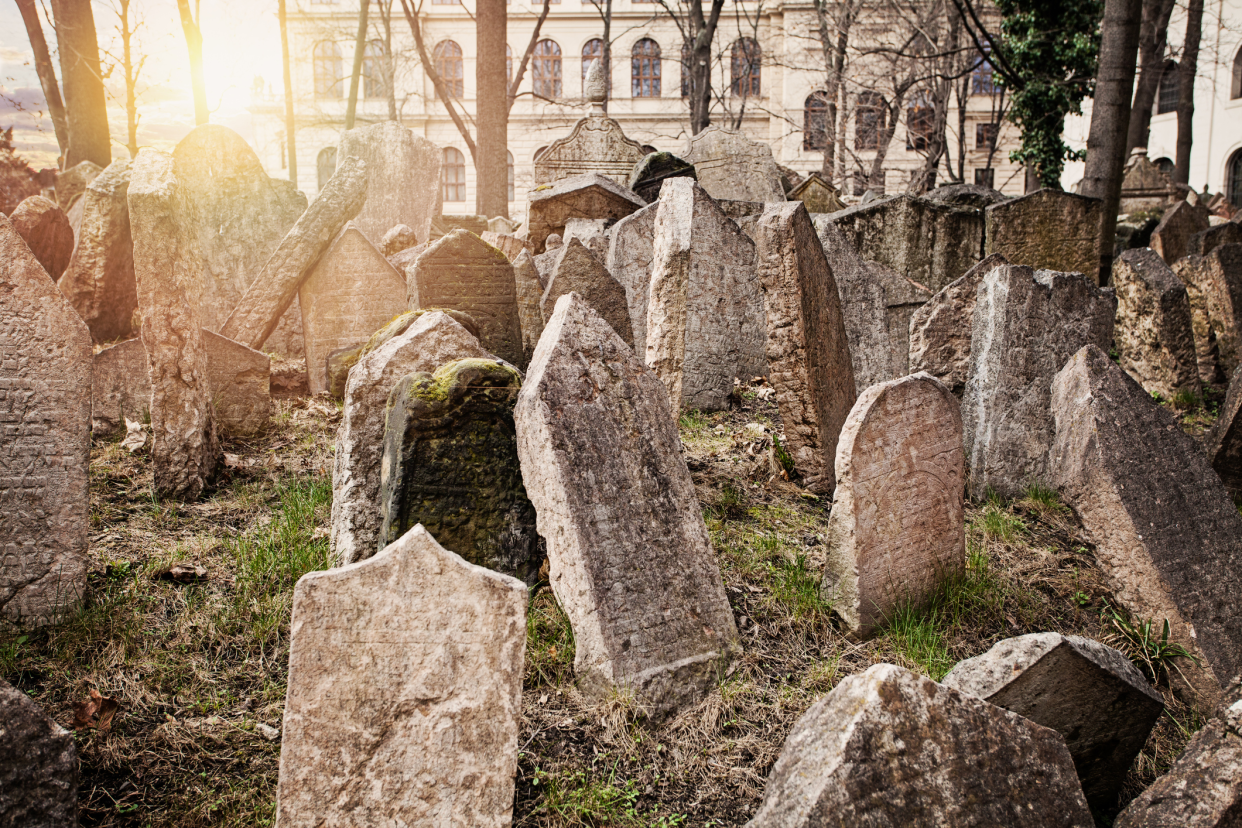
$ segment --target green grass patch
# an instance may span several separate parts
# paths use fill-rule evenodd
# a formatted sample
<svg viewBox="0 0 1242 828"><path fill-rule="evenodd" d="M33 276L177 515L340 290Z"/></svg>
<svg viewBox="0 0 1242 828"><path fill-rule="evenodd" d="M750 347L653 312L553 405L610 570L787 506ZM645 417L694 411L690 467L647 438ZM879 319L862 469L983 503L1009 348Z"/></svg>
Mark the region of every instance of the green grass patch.
<svg viewBox="0 0 1242 828"><path fill-rule="evenodd" d="M592 778L583 770L559 774L548 773L537 768L535 772L534 785L542 788L543 796L532 814L549 816L553 824L567 828L595 828L599 826L670 828L687 824L687 817L682 814L660 815L657 809L644 810L639 807L641 792L636 781L618 779L615 764L603 778Z"/></svg>

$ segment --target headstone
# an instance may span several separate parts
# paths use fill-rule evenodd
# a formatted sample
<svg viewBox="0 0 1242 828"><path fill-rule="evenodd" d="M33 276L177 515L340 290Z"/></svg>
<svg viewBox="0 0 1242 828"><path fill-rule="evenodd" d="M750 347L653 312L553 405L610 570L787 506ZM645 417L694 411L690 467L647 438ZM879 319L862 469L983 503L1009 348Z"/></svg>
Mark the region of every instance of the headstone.
<svg viewBox="0 0 1242 828"><path fill-rule="evenodd" d="M767 324L767 350L771 383L775 390L787 441L787 448L807 489L816 493L831 493L835 484L833 464L838 437L857 395L838 288L818 237L802 202L770 205L754 226L757 270L763 287Z"/></svg>
<svg viewBox="0 0 1242 828"><path fill-rule="evenodd" d="M1090 828L1094 825L1062 736L1022 717L891 664L880 663L844 679L825 697L816 702L795 724L769 776L762 805L746 828L812 828L829 824L849 828L876 826L980 826L1020 825Z"/></svg>
<svg viewBox="0 0 1242 828"><path fill-rule="evenodd" d="M39 705L22 692L0 678L0 824L23 828L75 828L78 824L78 759L73 734L65 730L43 712Z"/></svg>
<svg viewBox="0 0 1242 828"><path fill-rule="evenodd" d="M408 307L413 308L450 308L468 313L480 326L480 341L483 347L503 360L523 365L522 335L518 312L515 280L513 267L503 253L466 230L455 230L428 247L416 261L408 284Z"/></svg>
<svg viewBox="0 0 1242 828"><path fill-rule="evenodd" d="M104 348L94 354L91 417L91 432L94 437L110 438L126 434L126 420L145 422L150 418L151 388L146 352L139 338L133 338Z"/></svg>
<svg viewBox="0 0 1242 828"><path fill-rule="evenodd" d="M50 199L38 195L25 198L9 216L14 228L22 238L53 281L58 281L63 274L74 248L74 233L67 217Z"/></svg>
<svg viewBox="0 0 1242 828"><path fill-rule="evenodd" d="M959 662L943 680L942 685L984 700L1060 733L1065 739L1090 807L1100 810L1113 806L1132 764L1164 709L1164 700L1123 653L1088 638L1045 632L1004 639L982 655Z"/></svg>
<svg viewBox="0 0 1242 828"><path fill-rule="evenodd" d="M356 215L366 197L368 174L364 163L358 159L344 158L329 181L289 231L266 262L220 330L220 334L257 350L262 349L297 296L301 284L310 277L313 268L349 220Z"/></svg>
<svg viewBox="0 0 1242 828"><path fill-rule="evenodd" d="M1172 768L1138 796L1118 815L1113 825L1118 828L1234 828L1242 811L1242 700L1231 705L1219 718L1213 719L1192 737Z"/></svg>
<svg viewBox="0 0 1242 828"><path fill-rule="evenodd" d="M544 328L544 323L539 304L543 291L539 281L539 274L529 251L524 250L515 258L513 267L519 319L522 334L523 356L521 365L527 366Z"/></svg>
<svg viewBox="0 0 1242 828"><path fill-rule="evenodd" d="M405 224L397 224L386 232L378 246L382 254L387 258L391 258L400 252L415 246L420 243L414 230Z"/></svg>
<svg viewBox="0 0 1242 828"><path fill-rule="evenodd" d="M874 263L864 261L835 226L823 216L815 216L813 221L838 290L850 352L856 392L860 393L872 385L904 375L905 371L896 372L893 349L889 340L889 323L885 300L885 284L892 272Z"/></svg>
<svg viewBox="0 0 1242 828"><path fill-rule="evenodd" d="M1205 384L1222 384L1242 362L1242 249L1242 245L1222 245L1206 256L1188 255L1174 263L1174 271L1186 286L1190 303L1200 379Z"/></svg>
<svg viewBox="0 0 1242 828"><path fill-rule="evenodd" d="M1124 169L1119 212L1125 214L1155 210L1163 210L1179 197L1179 190L1168 175L1157 167L1148 159L1146 148L1137 148Z"/></svg>
<svg viewBox="0 0 1242 828"><path fill-rule="evenodd" d="M575 639L575 670L580 688L596 699L616 692L629 693L656 718L691 706L709 692L741 650L735 624L685 461L664 386L588 303L572 293L559 300L537 349L514 412L525 489L537 510L539 534L547 539L551 587L570 620Z"/></svg>
<svg viewBox="0 0 1242 828"><path fill-rule="evenodd" d="M217 426L222 433L242 437L255 435L267 424L271 412L270 375L271 360L268 355L252 349L205 329L202 341L207 352L207 371L211 389Z"/></svg>
<svg viewBox="0 0 1242 828"><path fill-rule="evenodd" d="M809 213L831 213L843 209L845 205L841 201L835 188L823 180L817 172L812 172L808 177L788 191L788 199L802 201Z"/></svg>
<svg viewBox="0 0 1242 828"><path fill-rule="evenodd" d="M1187 243L1187 255L1207 255L1219 247L1229 244L1242 244L1242 224L1235 222L1225 222L1191 236Z"/></svg>
<svg viewBox="0 0 1242 828"><path fill-rule="evenodd" d="M312 269L298 291L304 325L309 389L314 394L327 392L326 357L334 351L365 343L372 334L406 309L406 281L350 222L342 231Z"/></svg>
<svg viewBox="0 0 1242 828"><path fill-rule="evenodd" d="M694 165L699 183L708 194L717 199L763 202L782 202L786 200L779 171L773 158L771 146L751 140L741 133L718 126L710 126L691 138L685 160Z"/></svg>
<svg viewBox="0 0 1242 828"><path fill-rule="evenodd" d="M1179 201L1166 211L1151 236L1150 247L1170 265L1189 253L1189 240L1195 235L1209 229L1207 218L1185 201Z"/></svg>
<svg viewBox="0 0 1242 828"><path fill-rule="evenodd" d="M522 251L528 250L527 244L524 240L512 235L502 234L490 231L486 231L479 236L484 242L502 251L510 262L515 262Z"/></svg>
<svg viewBox="0 0 1242 828"><path fill-rule="evenodd" d="M629 176L627 187L649 203L655 202L658 198L663 181L674 177L687 177L697 181L697 174L692 164L668 152L654 152L646 155L635 165Z"/></svg>
<svg viewBox="0 0 1242 828"><path fill-rule="evenodd" d="M827 532L827 560L820 592L854 637L869 638L902 604L922 605L946 579L961 575L965 568L964 479L961 416L958 401L944 384L927 374L917 374L871 386L858 397L842 430L836 449L836 487Z"/></svg>
<svg viewBox="0 0 1242 828"><path fill-rule="evenodd" d="M634 344L625 290L608 271L578 240L574 239L560 249L552 269L552 274L539 306L546 324L549 320L557 302L564 295L574 292L605 320L609 323L627 345Z"/></svg>
<svg viewBox="0 0 1242 828"><path fill-rule="evenodd" d="M1179 390L1198 395L1200 387L1190 305L1185 285L1152 249L1142 248L1123 252L1113 263L1112 277L1118 301L1114 340L1121 366L1149 392L1172 398Z"/></svg>
<svg viewBox="0 0 1242 828"><path fill-rule="evenodd" d="M969 269L963 276L943 288L913 313L909 330L909 370L913 372L924 371L941 380L960 398L964 394L971 354L972 323L979 284L994 269L1011 263L1001 254L991 254L978 264Z"/></svg>
<svg viewBox="0 0 1242 828"><path fill-rule="evenodd" d="M87 534L90 524L88 477L90 446L91 346L89 332L6 217L0 217L0 436L0 504L5 518L0 519L0 617L17 624L46 624L80 604L86 587Z"/></svg>
<svg viewBox="0 0 1242 828"><path fill-rule="evenodd" d="M57 174L55 187L57 204L64 210L68 211L89 185L103 170L98 164L90 161L82 161L66 170Z"/></svg>
<svg viewBox="0 0 1242 828"><path fill-rule="evenodd" d="M445 313L433 311L419 315L407 329L362 356L350 372L345 392L342 421L338 429L334 462L330 544L336 565L350 564L371 557L382 547L381 470L387 404L391 390L403 376L416 372L433 372L443 364L462 359L491 359L471 333Z"/></svg>
<svg viewBox="0 0 1242 828"><path fill-rule="evenodd" d="M620 220L612 228L609 249L605 262L607 269L625 290L627 299L634 342L635 352L645 357L648 303L654 252L655 221L658 204L651 204Z"/></svg>
<svg viewBox="0 0 1242 828"><path fill-rule="evenodd" d="M554 184L537 186L529 195L528 210L528 238L535 253L544 253L545 241L550 234L561 234L569 218L605 219L616 220L629 215L646 205L645 201L627 189L608 178L598 174L585 174L559 180Z"/></svg>
<svg viewBox="0 0 1242 828"><path fill-rule="evenodd" d="M643 159L645 154L641 144L626 137L620 123L600 112L594 112L577 122L569 135L553 142L535 160L534 178L537 185L549 184L571 177L586 174L602 175L623 186L628 182L631 171Z"/></svg>
<svg viewBox="0 0 1242 828"><path fill-rule="evenodd" d="M495 216L487 219L487 231L501 235L512 235L516 233L520 226L518 222L503 216Z"/></svg>
<svg viewBox="0 0 1242 828"><path fill-rule="evenodd" d="M727 409L735 380L766 374L765 345L766 323L762 296L755 275L755 244L729 219L723 215L709 195L690 178L670 178L661 189L654 227L653 261L646 336L646 363L667 387L672 410L693 409L712 411Z"/></svg>
<svg viewBox="0 0 1242 828"><path fill-rule="evenodd" d="M1000 265L985 274L978 290L972 325L970 366L962 403L965 447L968 459L968 485L972 497L981 500L990 489L1005 498L1017 497L1032 483L1047 483L1049 453L1056 432L1049 401L1051 380L1072 355L1089 343L1106 349L1111 345L1116 301L1111 289L1101 289L1083 275L1041 271L1015 265Z"/></svg>
<svg viewBox="0 0 1242 828"><path fill-rule="evenodd" d="M567 220L562 236L563 243L567 243L572 239L576 238L602 262L606 260L608 244L607 226L609 222L604 219L571 218Z"/></svg>
<svg viewBox="0 0 1242 828"><path fill-rule="evenodd" d="M365 202L354 218L359 230L374 244L379 244L386 232L395 225L404 224L412 228L419 241L429 241L432 221L441 187L443 149L395 121L385 122L348 130L341 134L337 155L342 159L353 157L363 161L369 183L366 188Z"/></svg>
<svg viewBox="0 0 1242 828"><path fill-rule="evenodd" d="M77 242L64 274L58 285L88 326L95 342L108 342L130 335L137 302L132 240L127 196L132 166L130 160L118 160L109 165L88 187L78 203L82 210L82 220L77 235Z"/></svg>
<svg viewBox="0 0 1242 828"><path fill-rule="evenodd" d="M928 201L978 210L983 210L993 205L1006 201L1007 197L998 191L992 188L974 184L961 183L940 186L927 193L924 197Z"/></svg>
<svg viewBox="0 0 1242 828"><path fill-rule="evenodd" d="M488 221L485 216L474 214L442 214L433 219L430 241L433 241L459 229L466 230L478 236L488 231Z"/></svg>
<svg viewBox="0 0 1242 828"><path fill-rule="evenodd" d="M1238 367L1231 378L1226 399L1220 407L1216 421L1204 439L1204 446L1211 464L1232 496L1236 498L1242 494L1242 366Z"/></svg>
<svg viewBox="0 0 1242 828"><path fill-rule="evenodd" d="M988 207L985 211L985 254L1002 254L1012 263L1040 269L1096 275L1099 269L1098 231L1103 204L1102 200L1053 189L1041 189L1026 195Z"/></svg>
<svg viewBox="0 0 1242 828"><path fill-rule="evenodd" d="M505 828L511 824L518 753L527 592L522 581L472 565L442 548L424 528L416 527L375 557L354 565L304 574L294 591L287 695L285 704L277 800L281 828L313 828L330 825L454 825Z"/></svg>
<svg viewBox="0 0 1242 828"><path fill-rule="evenodd" d="M1051 405L1056 427L1049 478L1078 516L1116 600L1140 621L1151 621L1156 631L1169 622L1170 640L1183 645L1202 662L1179 661L1177 684L1183 676L1200 702L1215 703L1225 685L1242 673L1242 606L1235 599L1242 587L1242 573L1236 564L1242 555L1242 517L1194 441L1182 432L1174 416L1159 405L1098 347L1085 347L1073 356L1053 380Z"/></svg>

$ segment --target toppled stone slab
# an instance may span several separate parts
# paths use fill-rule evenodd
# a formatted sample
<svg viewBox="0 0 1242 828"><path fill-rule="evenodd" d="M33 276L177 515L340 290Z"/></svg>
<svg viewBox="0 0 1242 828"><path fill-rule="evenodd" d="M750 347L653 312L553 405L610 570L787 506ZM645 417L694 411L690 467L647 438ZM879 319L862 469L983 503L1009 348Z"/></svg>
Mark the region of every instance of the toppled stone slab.
<svg viewBox="0 0 1242 828"><path fill-rule="evenodd" d="M709 692L740 652L737 631L688 470L681 454L674 417L663 384L585 301L572 293L559 299L537 348L514 413L522 471L527 492L536 509L539 534L547 539L551 586L574 631L575 671L581 689L599 699L613 692L630 693L657 718L691 706Z"/></svg>
<svg viewBox="0 0 1242 828"><path fill-rule="evenodd" d="M870 826L984 826L1017 825L1089 828L1094 825L1063 739L1057 732L891 664L878 664L846 678L798 719L769 777L763 803L747 828L798 828L831 824L851 828Z"/></svg>
<svg viewBox="0 0 1242 828"><path fill-rule="evenodd" d="M685 160L694 165L699 183L713 198L757 202L782 202L786 200L780 173L774 160L770 146L751 140L740 132L717 126L710 126L691 138Z"/></svg>
<svg viewBox="0 0 1242 828"><path fill-rule="evenodd" d="M858 397L841 432L836 453L836 489L827 531L828 556L820 591L854 636L867 638L903 604L922 604L944 580L958 575L965 570L964 478L961 419L958 402L944 384L927 374L918 374L871 386Z"/></svg>
<svg viewBox="0 0 1242 828"><path fill-rule="evenodd" d="M1201 705L1217 702L1223 687L1242 673L1242 607L1235 598L1242 589L1242 572L1236 564L1242 554L1242 518L1201 451L1181 430L1174 416L1159 405L1098 347L1088 346L1076 353L1052 381L1051 409L1055 419L1055 443L1051 453L1050 480L1077 514L1116 599L1136 620L1151 621L1157 631L1168 621L1171 640L1183 645L1202 662L1179 661L1174 683L1181 685L1183 676Z"/></svg>
<svg viewBox="0 0 1242 828"><path fill-rule="evenodd" d="M281 828L311 828L328 825L454 825L505 828L511 824L518 745L527 590L521 581L470 564L442 548L424 528L416 527L375 557L355 565L305 574L295 587L277 802Z"/></svg>
<svg viewBox="0 0 1242 828"><path fill-rule="evenodd" d="M648 154L635 164L628 178L628 188L649 203L654 203L658 198L664 180L676 177L687 177L693 180L698 180L694 165L668 152L654 152Z"/></svg>
<svg viewBox="0 0 1242 828"><path fill-rule="evenodd" d="M593 113L577 122L569 135L553 142L535 159L534 181L540 185L553 183L572 177L587 174L601 175L623 186L628 181L631 170L645 157L642 145L626 136L621 126L617 121L602 114Z"/></svg>
<svg viewBox="0 0 1242 828"><path fill-rule="evenodd" d="M64 212L50 199L37 195L26 198L17 206L9 217L14 228L26 243L40 264L54 281L60 280L72 254L74 246L74 232Z"/></svg>
<svg viewBox="0 0 1242 828"><path fill-rule="evenodd" d="M533 250L537 254L545 252L545 243L550 234L561 234L568 220L572 218L601 219L614 220L623 218L647 205L644 200L611 179L598 174L583 174L561 179L551 185L543 184L531 191L528 202L528 238Z"/></svg>
<svg viewBox="0 0 1242 828"><path fill-rule="evenodd" d="M343 131L337 152L340 159L356 158L361 160L369 182L365 188L365 202L355 215L349 216L372 244L379 245L387 231L398 223L411 227L420 242L430 241L431 224L441 193L443 149L395 121L384 122Z"/></svg>
<svg viewBox="0 0 1242 828"><path fill-rule="evenodd" d="M1160 222L1151 234L1150 246L1167 264L1171 265L1189 253L1189 240L1195 235L1210 228L1206 214L1185 201L1179 201L1164 213Z"/></svg>
<svg viewBox="0 0 1242 828"><path fill-rule="evenodd" d="M1220 406L1217 418L1211 429L1204 439L1204 446L1211 464L1232 496L1236 497L1242 493L1242 415L1242 366L1238 367L1230 381L1229 388L1224 404Z"/></svg>
<svg viewBox="0 0 1242 828"><path fill-rule="evenodd" d="M636 353L646 355L646 343L647 316L654 250L655 223L657 204L651 204L620 220L612 228L609 250L605 261L607 269L623 287L626 293Z"/></svg>
<svg viewBox="0 0 1242 828"><path fill-rule="evenodd" d="M1149 392L1171 398L1180 391L1197 394L1200 389L1190 306L1186 287L1155 252L1148 248L1126 250L1114 262L1112 276L1118 300L1114 339L1122 367Z"/></svg>
<svg viewBox="0 0 1242 828"><path fill-rule="evenodd" d="M207 369L218 428L222 433L234 436L251 436L262 430L270 418L271 410L270 376L271 358L266 354L249 348L210 331L203 331L203 342L207 352Z"/></svg>
<svg viewBox="0 0 1242 828"><path fill-rule="evenodd" d="M987 653L959 662L941 684L984 700L1060 733L1065 739L1090 807L1103 810L1114 805L1129 769L1164 709L1163 699L1123 653L1091 639L1049 632L1024 635L998 642Z"/></svg>
<svg viewBox="0 0 1242 828"><path fill-rule="evenodd" d="M600 262L576 239L572 239L558 251L547 287L540 301L540 308L546 324L559 298L572 292L576 293L610 324L628 346L634 344L625 290Z"/></svg>
<svg viewBox="0 0 1242 828"><path fill-rule="evenodd" d="M62 728L42 711L38 705L23 692L0 679L0 824L24 828L70 828L78 825L78 760L73 734Z"/></svg>
<svg viewBox="0 0 1242 828"><path fill-rule="evenodd" d="M522 250L514 261L513 267L519 320L522 334L523 357L520 365L528 366L545 324L539 304L544 289L540 284L538 271L528 250Z"/></svg>
<svg viewBox="0 0 1242 828"><path fill-rule="evenodd" d="M985 211L985 254L1001 254L1014 264L1063 272L1076 272L1094 276L1099 270L1098 230L1102 212L1102 200L1046 188L988 207Z"/></svg>

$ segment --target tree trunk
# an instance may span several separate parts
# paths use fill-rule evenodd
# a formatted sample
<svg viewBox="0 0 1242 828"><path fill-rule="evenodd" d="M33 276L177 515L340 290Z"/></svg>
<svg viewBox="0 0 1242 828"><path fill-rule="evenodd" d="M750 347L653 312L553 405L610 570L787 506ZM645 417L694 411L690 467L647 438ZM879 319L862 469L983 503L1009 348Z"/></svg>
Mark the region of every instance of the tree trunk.
<svg viewBox="0 0 1242 828"><path fill-rule="evenodd" d="M127 121L127 142L126 147L131 159L135 158L139 149L136 132L139 118L136 102L136 87L143 58L135 68L132 56L132 40L135 29L130 26L129 15L131 0L119 0L119 18L123 49L122 64L126 94L125 102Z"/></svg>
<svg viewBox="0 0 1242 828"><path fill-rule="evenodd" d="M477 106L476 126L477 152L475 156L476 180L476 213L485 217L508 216L507 116L508 112L506 70L507 16L505 0L476 0L476 32L477 54L476 64Z"/></svg>
<svg viewBox="0 0 1242 828"><path fill-rule="evenodd" d="M1116 226L1134 81L1142 7L1142 0L1106 0L1093 109L1087 144L1087 157L1082 189L1084 195L1100 198L1104 201L1099 232L1099 284L1106 285L1111 275Z"/></svg>
<svg viewBox="0 0 1242 828"><path fill-rule="evenodd" d="M37 74L44 94L62 158L66 155L69 143L69 133L59 87L36 7L33 0L16 0L31 44Z"/></svg>
<svg viewBox="0 0 1242 828"><path fill-rule="evenodd" d="M278 0L278 18L281 36L286 141L289 173L289 179L296 187L298 182L296 144L296 127L288 41L286 0Z"/></svg>
<svg viewBox="0 0 1242 828"><path fill-rule="evenodd" d="M111 161L111 152L105 93L101 74L96 30L90 0L51 0L61 66L61 75L69 143L64 162L65 169L87 160L105 168Z"/></svg>
<svg viewBox="0 0 1242 828"><path fill-rule="evenodd" d="M383 57L389 120L398 120L395 92L395 62L392 50L392 0L380 0L377 5L380 12L382 24L384 29L384 53Z"/></svg>
<svg viewBox="0 0 1242 828"><path fill-rule="evenodd" d="M1139 73L1133 101L1127 137L1125 159L1129 159L1135 148L1147 146L1152 108L1163 71L1169 21L1175 0L1144 0L1139 43Z"/></svg>
<svg viewBox="0 0 1242 828"><path fill-rule="evenodd" d="M694 0L689 4L690 60L690 101L691 134L695 135L707 128L710 124L711 80L711 48L724 0L712 0L709 16L704 20L701 0Z"/></svg>
<svg viewBox="0 0 1242 828"><path fill-rule="evenodd" d="M1179 84L1179 98L1177 110L1177 134L1175 166L1173 180L1177 183L1188 184L1193 134L1194 90L1204 11L1204 0L1188 0L1187 25L1182 60L1178 66Z"/></svg>
<svg viewBox="0 0 1242 828"><path fill-rule="evenodd" d="M176 0L188 51L193 92L196 125L208 124L209 118L204 77L201 30L191 13L188 0Z"/></svg>
<svg viewBox="0 0 1242 828"><path fill-rule="evenodd" d="M366 41L369 0L361 0L358 19L358 26L355 44L355 51L351 73L349 94L345 122L345 129L352 129L354 126L360 79Z"/></svg>
<svg viewBox="0 0 1242 828"><path fill-rule="evenodd" d="M849 0L840 7L841 18L836 21L836 36L832 35L827 0L815 0L821 45L825 63L826 73L824 97L829 106L824 130L825 142L821 167L821 178L832 187L835 174L836 135L838 118L843 117L837 104L838 92L841 86L850 31L859 5L857 0Z"/></svg>
<svg viewBox="0 0 1242 828"><path fill-rule="evenodd" d="M611 57L611 34L612 0L605 0L605 7L603 15L603 55L605 75L605 85L606 93L603 105L604 112L607 113L611 97L612 66Z"/></svg>

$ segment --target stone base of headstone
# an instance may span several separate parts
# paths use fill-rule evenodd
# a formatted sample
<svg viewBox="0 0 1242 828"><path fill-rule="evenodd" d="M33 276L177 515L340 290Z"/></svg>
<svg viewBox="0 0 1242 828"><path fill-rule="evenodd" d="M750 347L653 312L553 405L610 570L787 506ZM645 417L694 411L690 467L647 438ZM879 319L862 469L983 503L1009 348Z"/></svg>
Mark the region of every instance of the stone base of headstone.
<svg viewBox="0 0 1242 828"><path fill-rule="evenodd" d="M39 705L22 692L0 678L0 824L14 828L75 828L78 824L78 758L73 734L61 727L41 710Z"/></svg>

